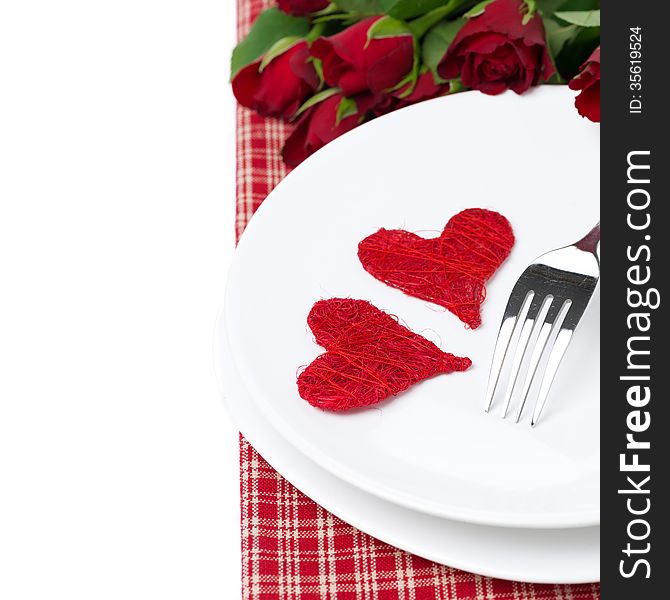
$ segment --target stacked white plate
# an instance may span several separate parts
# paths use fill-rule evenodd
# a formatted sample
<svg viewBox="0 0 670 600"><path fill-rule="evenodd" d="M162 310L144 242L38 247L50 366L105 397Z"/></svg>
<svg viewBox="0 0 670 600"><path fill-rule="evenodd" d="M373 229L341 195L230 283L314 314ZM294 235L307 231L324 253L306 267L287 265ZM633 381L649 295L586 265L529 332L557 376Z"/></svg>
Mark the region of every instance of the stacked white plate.
<svg viewBox="0 0 670 600"><path fill-rule="evenodd" d="M325 147L290 174L267 198L242 236L230 274L224 307L216 329L215 359L226 404L243 434L282 475L325 508L369 534L426 558L485 575L545 583L590 582L599 578L599 296L594 299L565 358L539 426L500 419L500 398L489 415L482 410L488 369L503 309L515 280L531 260L543 252L576 241L599 220L599 129L576 114L571 93L564 87L543 86L522 97L509 93L496 97L466 93L422 103L368 123ZM297 395L296 372L322 352L305 323L313 302L328 297L362 298L393 314L445 350L474 360L469 371L432 378L375 407L339 415L315 409ZM402 228L430 237L438 235L451 216L470 206L502 212L512 224L517 241L510 257L488 283L480 329L468 331L453 314L380 283L363 270L357 259L357 242L381 227Z"/></svg>

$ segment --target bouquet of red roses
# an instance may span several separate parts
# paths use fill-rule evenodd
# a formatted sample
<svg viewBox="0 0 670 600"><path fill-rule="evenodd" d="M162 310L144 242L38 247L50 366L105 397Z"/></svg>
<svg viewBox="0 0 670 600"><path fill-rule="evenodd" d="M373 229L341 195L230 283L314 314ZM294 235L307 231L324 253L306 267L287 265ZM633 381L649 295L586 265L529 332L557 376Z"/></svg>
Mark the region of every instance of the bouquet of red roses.
<svg viewBox="0 0 670 600"><path fill-rule="evenodd" d="M365 121L416 102L469 89L494 95L510 89L519 94L540 83L565 84L580 92L575 101L579 113L597 123L600 119L600 21L599 0L375 0L277 0L277 7L262 11L246 38L234 50L231 67L233 91L239 103L265 116L280 118L296 124L283 149L283 160L293 167L328 142Z"/></svg>

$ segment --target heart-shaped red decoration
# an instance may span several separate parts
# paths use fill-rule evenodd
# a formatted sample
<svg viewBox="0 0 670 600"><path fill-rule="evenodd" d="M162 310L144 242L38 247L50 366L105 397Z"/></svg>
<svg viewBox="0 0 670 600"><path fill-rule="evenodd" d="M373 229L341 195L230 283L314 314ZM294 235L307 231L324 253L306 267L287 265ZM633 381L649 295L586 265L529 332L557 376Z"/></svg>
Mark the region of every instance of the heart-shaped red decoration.
<svg viewBox="0 0 670 600"><path fill-rule="evenodd" d="M474 208L462 211L451 218L439 237L427 239L406 231L382 229L359 242L358 256L364 268L377 279L408 294L445 307L473 329L481 325L480 306L485 297L485 283L508 256L514 243L513 231L507 219L499 213L484 209Z"/></svg>
<svg viewBox="0 0 670 600"><path fill-rule="evenodd" d="M442 373L467 370L472 360L443 352L435 344L398 323L397 319L364 300L334 298L317 302L309 313L308 322L317 342L328 351L316 358L298 377L297 383L300 396L314 406L333 411L341 411L375 404L406 389L418 381Z"/></svg>

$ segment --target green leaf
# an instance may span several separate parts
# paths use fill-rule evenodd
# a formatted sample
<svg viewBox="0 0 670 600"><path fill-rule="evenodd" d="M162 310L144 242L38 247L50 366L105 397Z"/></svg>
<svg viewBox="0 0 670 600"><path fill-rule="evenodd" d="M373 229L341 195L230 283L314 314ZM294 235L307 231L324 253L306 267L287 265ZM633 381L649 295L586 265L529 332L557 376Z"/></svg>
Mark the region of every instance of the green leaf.
<svg viewBox="0 0 670 600"><path fill-rule="evenodd" d="M476 17L482 14L487 6L495 0L483 0L477 4L472 8L464 14L464 17L469 18Z"/></svg>
<svg viewBox="0 0 670 600"><path fill-rule="evenodd" d="M568 11L580 11L593 10L600 9L600 0L563 0L560 4L555 10Z"/></svg>
<svg viewBox="0 0 670 600"><path fill-rule="evenodd" d="M560 11L555 13L555 16L564 21L583 27L600 27L600 10L589 10L587 11Z"/></svg>
<svg viewBox="0 0 670 600"><path fill-rule="evenodd" d="M308 19L290 16L276 8L270 8L259 15L246 38L240 42L233 52L231 60L231 79L244 67L256 61L279 41L287 37L304 37L310 31L310 25Z"/></svg>
<svg viewBox="0 0 670 600"><path fill-rule="evenodd" d="M554 18L548 17L543 18L549 51L554 60L559 55L566 43L573 39L578 32L577 26L572 24L559 24Z"/></svg>
<svg viewBox="0 0 670 600"><path fill-rule="evenodd" d="M313 96L303 103L293 117L295 119L305 112L305 111L319 103L336 94L339 93L339 90L335 88L330 88L317 93Z"/></svg>
<svg viewBox="0 0 670 600"><path fill-rule="evenodd" d="M292 36L283 38L276 42L264 55L259 67L259 71L263 71L268 64L275 58L284 53L297 43L304 39L300 37Z"/></svg>
<svg viewBox="0 0 670 600"><path fill-rule="evenodd" d="M579 27L575 26L577 32L574 37L567 41L556 60L557 66L564 79L569 80L577 74L581 66L599 44L600 42L600 28L596 27Z"/></svg>
<svg viewBox="0 0 670 600"><path fill-rule="evenodd" d="M426 35L423 42L422 50L423 62L433 73L435 77L437 68L441 60L458 32L465 23L465 19L462 18L451 21L443 21L431 29Z"/></svg>
<svg viewBox="0 0 670 600"><path fill-rule="evenodd" d="M321 24L326 25L346 27L354 23L361 18L353 13L338 12L338 13L329 14L312 18L312 23L316 25Z"/></svg>
<svg viewBox="0 0 670 600"><path fill-rule="evenodd" d="M368 40L391 37L408 36L413 36L412 32L407 24L400 20L385 16L378 20L369 28L367 36Z"/></svg>
<svg viewBox="0 0 670 600"><path fill-rule="evenodd" d="M569 11L577 11L599 9L600 7L600 0L534 0L537 6L537 10L544 16L552 15L556 10Z"/></svg>
<svg viewBox="0 0 670 600"><path fill-rule="evenodd" d="M335 5L344 11L354 13L359 13L362 15L370 15L383 14L385 11L382 5L383 0L335 0Z"/></svg>
<svg viewBox="0 0 670 600"><path fill-rule="evenodd" d="M385 5L387 13L391 16L400 19L409 19L421 16L429 12L446 4L446 0L381 0Z"/></svg>
<svg viewBox="0 0 670 600"><path fill-rule="evenodd" d="M543 15L548 15L552 14L564 4L566 0L536 0L537 10Z"/></svg>
<svg viewBox="0 0 670 600"><path fill-rule="evenodd" d="M473 0L447 0L445 4L434 9L420 17L410 21L409 25L417 39L421 39L426 33L442 20L453 17L463 11L467 6L472 6Z"/></svg>
<svg viewBox="0 0 670 600"><path fill-rule="evenodd" d="M358 114L358 107L354 99L345 97L343 97L338 106L336 114L336 125L339 125L342 120L350 116Z"/></svg>

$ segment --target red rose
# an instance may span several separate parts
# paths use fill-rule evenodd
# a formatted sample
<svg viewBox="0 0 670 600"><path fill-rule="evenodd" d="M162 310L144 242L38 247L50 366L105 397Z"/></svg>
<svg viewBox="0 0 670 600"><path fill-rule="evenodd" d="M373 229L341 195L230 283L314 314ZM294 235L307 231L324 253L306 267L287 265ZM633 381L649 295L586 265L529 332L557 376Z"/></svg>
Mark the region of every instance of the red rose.
<svg viewBox="0 0 670 600"><path fill-rule="evenodd" d="M536 13L524 26L523 22L526 5L522 0L495 0L488 5L480 16L470 18L457 34L438 67L438 74L445 79L453 79L460 75L462 83L467 87L479 90L487 94L498 94L509 88L518 93L523 93L531 86L550 78L555 72L545 41L545 32L541 17Z"/></svg>
<svg viewBox="0 0 670 600"><path fill-rule="evenodd" d="M240 104L256 111L263 116L270 116L288 119L293 116L303 102L319 85L318 77L311 63L307 62L309 51L306 42L300 41L278 56L274 58L261 70L261 59L241 69L231 82L234 94Z"/></svg>
<svg viewBox="0 0 670 600"><path fill-rule="evenodd" d="M594 122L600 122L600 47L598 47L581 67L580 73L569 82L570 89L575 90L582 90L575 100L575 105L580 115Z"/></svg>
<svg viewBox="0 0 670 600"><path fill-rule="evenodd" d="M297 16L304 16L323 10L329 5L330 1L328 0L278 0L277 2L280 9L286 13Z"/></svg>
<svg viewBox="0 0 670 600"><path fill-rule="evenodd" d="M370 17L329 38L318 38L311 47L312 55L322 60L324 78L329 86L340 88L346 97L368 91L378 95L401 82L412 70L414 63L414 42L411 34L368 39L369 28L383 17Z"/></svg>
<svg viewBox="0 0 670 600"><path fill-rule="evenodd" d="M329 142L359 125L373 105L376 100L369 94L363 94L354 99L358 109L357 113L342 118L338 124L337 119L337 112L343 97L339 92L308 109L298 121L296 127L286 141L282 153L283 160L289 167L294 167Z"/></svg>

